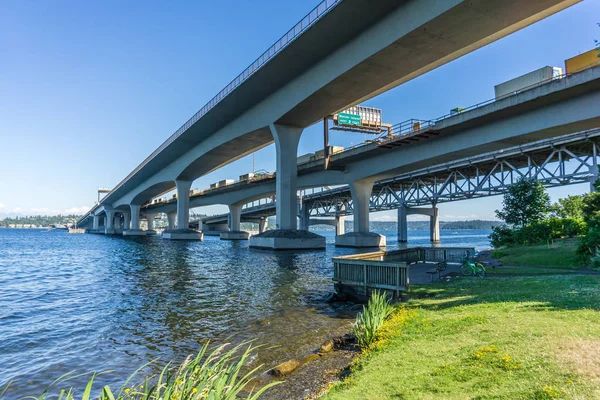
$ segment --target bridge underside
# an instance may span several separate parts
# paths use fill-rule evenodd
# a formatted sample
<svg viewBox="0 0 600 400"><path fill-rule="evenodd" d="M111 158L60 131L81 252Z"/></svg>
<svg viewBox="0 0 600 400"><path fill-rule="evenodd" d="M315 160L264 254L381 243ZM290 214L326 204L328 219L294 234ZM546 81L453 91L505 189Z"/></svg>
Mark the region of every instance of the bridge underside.
<svg viewBox="0 0 600 400"><path fill-rule="evenodd" d="M397 209L402 206L420 207L443 203L505 194L511 184L524 177L540 181L547 187L552 187L594 182L598 177L598 156L600 149L600 128L546 140L540 141L426 168L375 183L370 202L370 212ZM303 207L310 209L310 217L328 217L353 215L353 202L349 187L343 187L303 197ZM255 222L263 218L275 215L275 201L256 206L248 206L242 210L242 221ZM228 214L205 218L207 223L227 223Z"/></svg>
<svg viewBox="0 0 600 400"><path fill-rule="evenodd" d="M407 1L382 0L377 2L366 0L344 0L335 6L315 24L298 36L266 63L257 68L238 86L199 117L192 118L178 132L102 200L108 204L129 204L133 197L139 198L140 193L159 195L147 189L158 183L179 180L192 180L272 142L273 138L266 134L269 124L306 127L337 111L383 92L578 2L578 0L540 0L524 2L520 0L481 0L440 2L435 0Z"/></svg>

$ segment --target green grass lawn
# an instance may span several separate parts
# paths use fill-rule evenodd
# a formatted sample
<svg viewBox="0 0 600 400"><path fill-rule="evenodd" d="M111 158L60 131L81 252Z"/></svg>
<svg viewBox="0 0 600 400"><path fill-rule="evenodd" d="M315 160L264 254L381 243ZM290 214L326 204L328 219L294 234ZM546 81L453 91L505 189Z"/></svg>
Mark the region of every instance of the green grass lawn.
<svg viewBox="0 0 600 400"><path fill-rule="evenodd" d="M526 266L556 268L583 268L578 262L576 252L578 245L579 239L573 238L571 239L564 239L556 240L548 248L548 245L530 246L522 246L506 248L500 248L493 251L493 256L501 261L503 265L512 266Z"/></svg>
<svg viewBox="0 0 600 400"><path fill-rule="evenodd" d="M555 277L519 277L484 279L460 279L445 285L415 287L412 301L399 307L380 332L384 338L356 361L348 378L331 389L325 398L332 399L504 399L510 400L573 399L600 399L600 276L567 276Z"/></svg>
<svg viewBox="0 0 600 400"><path fill-rule="evenodd" d="M496 267L497 268L488 267L486 270L486 275L553 275L558 273L563 274L567 274L576 273L579 271L573 270L559 270L559 272L555 269L548 269L530 268Z"/></svg>

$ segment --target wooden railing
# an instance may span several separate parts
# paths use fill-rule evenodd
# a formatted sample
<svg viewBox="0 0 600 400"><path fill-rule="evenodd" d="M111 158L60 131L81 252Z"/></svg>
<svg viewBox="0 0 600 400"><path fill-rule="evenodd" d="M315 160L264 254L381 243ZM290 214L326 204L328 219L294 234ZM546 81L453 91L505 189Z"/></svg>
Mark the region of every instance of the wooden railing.
<svg viewBox="0 0 600 400"><path fill-rule="evenodd" d="M334 281L337 285L354 287L356 292L364 295L368 294L370 290L376 289L393 290L398 296L400 291L407 291L409 288L409 268L407 263L390 262L386 262L375 260L370 260L334 259Z"/></svg>
<svg viewBox="0 0 600 400"><path fill-rule="evenodd" d="M440 262L457 263L462 263L465 258L473 259L474 255L474 248L457 248L453 247L443 248L433 248L418 247L388 252L375 252L337 257L333 258L334 268L334 282L338 291L346 287L361 295L368 295L373 289L392 290L397 298L402 291L408 291L410 286L409 279L410 265L419 262L429 262L436 263Z"/></svg>

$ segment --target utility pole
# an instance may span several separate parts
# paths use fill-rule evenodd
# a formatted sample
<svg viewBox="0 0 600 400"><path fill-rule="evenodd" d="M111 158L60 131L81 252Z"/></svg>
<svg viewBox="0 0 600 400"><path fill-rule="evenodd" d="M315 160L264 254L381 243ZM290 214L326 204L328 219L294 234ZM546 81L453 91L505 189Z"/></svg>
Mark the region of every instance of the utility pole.
<svg viewBox="0 0 600 400"><path fill-rule="evenodd" d="M323 130L324 136L324 169L327 170L329 165L329 156L330 158L329 149L329 127L328 123L329 119L332 119L332 116L328 116L323 119L324 126L324 132Z"/></svg>

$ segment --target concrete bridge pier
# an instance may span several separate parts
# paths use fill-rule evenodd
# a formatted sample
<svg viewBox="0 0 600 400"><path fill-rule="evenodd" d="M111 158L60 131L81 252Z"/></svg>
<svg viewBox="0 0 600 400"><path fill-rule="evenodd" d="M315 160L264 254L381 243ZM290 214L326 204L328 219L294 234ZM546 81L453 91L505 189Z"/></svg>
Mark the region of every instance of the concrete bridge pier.
<svg viewBox="0 0 600 400"><path fill-rule="evenodd" d="M259 222L259 233L261 233L265 232L268 226L268 218L264 217L262 217Z"/></svg>
<svg viewBox="0 0 600 400"><path fill-rule="evenodd" d="M356 248L371 247L386 247L386 237L382 235L370 232L369 227L370 199L374 182L374 180L365 180L354 181L349 185L353 202L354 214L354 232L344 234L336 237L335 245L339 247L352 247Z"/></svg>
<svg viewBox="0 0 600 400"><path fill-rule="evenodd" d="M117 212L115 212L114 221L113 223L115 234L122 234L123 230L123 221L122 214Z"/></svg>
<svg viewBox="0 0 600 400"><path fill-rule="evenodd" d="M154 229L154 220L156 216L156 214L146 214L147 226L146 235L156 235L157 232Z"/></svg>
<svg viewBox="0 0 600 400"><path fill-rule="evenodd" d="M407 242L408 231L407 226L407 215L426 215L430 217L430 239L432 243L436 243L440 242L439 214L438 209L435 205L431 208L410 208L403 204L398 210L398 241L403 243Z"/></svg>
<svg viewBox="0 0 600 400"><path fill-rule="evenodd" d="M208 224L203 222L202 225L202 232L207 236L219 236L224 232L228 232L229 230L229 222L227 223L220 223Z"/></svg>
<svg viewBox="0 0 600 400"><path fill-rule="evenodd" d="M220 233L220 240L248 240L250 236L249 232L241 231L240 224L241 226L241 213L243 204L235 204L229 205L230 214L229 217L229 231L224 232Z"/></svg>
<svg viewBox="0 0 600 400"><path fill-rule="evenodd" d="M397 220L398 242L405 243L408 241L408 233L407 224L408 208L406 205L402 205L397 209L398 216Z"/></svg>
<svg viewBox="0 0 600 400"><path fill-rule="evenodd" d="M189 198L192 181L176 180L177 198L177 210L176 214L177 224L177 229L170 229L164 232L162 236L164 239L177 240L203 240L203 235L201 231L194 230L189 228L189 212L190 198Z"/></svg>
<svg viewBox="0 0 600 400"><path fill-rule="evenodd" d="M131 221L131 214L128 212L123 212L123 231L128 230L130 229Z"/></svg>
<svg viewBox="0 0 600 400"><path fill-rule="evenodd" d="M125 225L126 227L123 233L124 236L145 236L146 232L140 229L140 215L141 205L136 205L130 204L131 217L130 226L129 225L128 217L125 221Z"/></svg>
<svg viewBox="0 0 600 400"><path fill-rule="evenodd" d="M433 243L438 243L440 242L440 238L439 215L439 209L434 205L431 210L432 210L432 214L430 217L430 241Z"/></svg>
<svg viewBox="0 0 600 400"><path fill-rule="evenodd" d="M99 224L100 216L96 215L94 215L92 219L92 229L88 232L93 233L98 233L99 229Z"/></svg>
<svg viewBox="0 0 600 400"><path fill-rule="evenodd" d="M336 222L335 226L336 230L336 236L341 236L345 234L345 223L346 217L344 216L337 215L335 218L335 222Z"/></svg>
<svg viewBox="0 0 600 400"><path fill-rule="evenodd" d="M168 223L167 230L171 230L175 229L176 225L176 213L174 210L173 212L167 213L167 219Z"/></svg>
<svg viewBox="0 0 600 400"><path fill-rule="evenodd" d="M298 211L300 223L300 229L303 230L307 231L309 230L310 222L310 210L307 205L306 203L299 202L298 205Z"/></svg>
<svg viewBox="0 0 600 400"><path fill-rule="evenodd" d="M270 129L276 145L276 222L277 229L250 237L250 247L278 250L324 249L326 242L324 237L302 230L297 230L297 158L298 144L303 128L271 124Z"/></svg>
<svg viewBox="0 0 600 400"><path fill-rule="evenodd" d="M106 225L106 217L103 215L99 215L99 226L97 231L96 232L96 233L103 234L105 233Z"/></svg>
<svg viewBox="0 0 600 400"><path fill-rule="evenodd" d="M105 215L106 213L105 220L105 234L108 235L112 235L116 234L114 225L115 219L115 212L112 210L106 210L105 208Z"/></svg>
<svg viewBox="0 0 600 400"><path fill-rule="evenodd" d="M335 218L336 224L336 236L341 236L345 234L345 224L346 216L344 215L339 215L339 212L344 211L346 210L346 206L347 205L344 204L337 206L337 209L338 213Z"/></svg>
<svg viewBox="0 0 600 400"><path fill-rule="evenodd" d="M594 192L596 189L596 183L598 182L599 178L599 170L597 162L597 158L598 154L597 153L596 146L594 146L593 149L593 153L592 161L593 165L589 168L590 175L590 192Z"/></svg>

